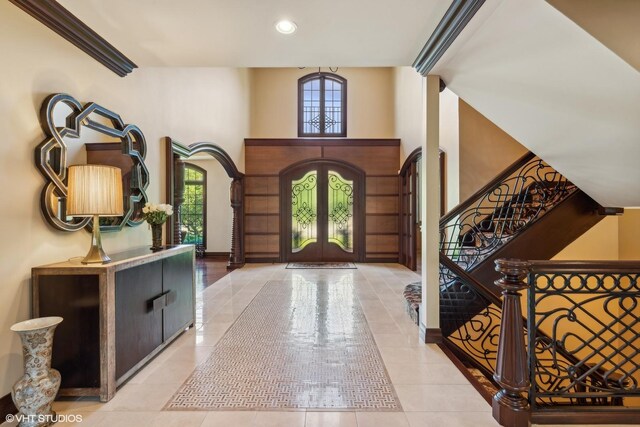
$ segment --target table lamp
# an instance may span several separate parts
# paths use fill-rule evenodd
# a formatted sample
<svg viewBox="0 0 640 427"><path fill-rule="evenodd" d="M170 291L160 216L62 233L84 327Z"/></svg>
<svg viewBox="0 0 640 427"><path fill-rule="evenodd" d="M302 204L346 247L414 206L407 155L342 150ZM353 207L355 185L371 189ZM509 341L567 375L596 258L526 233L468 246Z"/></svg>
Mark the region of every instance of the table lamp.
<svg viewBox="0 0 640 427"><path fill-rule="evenodd" d="M102 249L99 220L99 216L123 216L123 194L121 170L116 167L100 165L73 165L68 168L68 174L67 215L77 217L93 217L91 249L82 261L83 264L98 263L107 263L111 260Z"/></svg>

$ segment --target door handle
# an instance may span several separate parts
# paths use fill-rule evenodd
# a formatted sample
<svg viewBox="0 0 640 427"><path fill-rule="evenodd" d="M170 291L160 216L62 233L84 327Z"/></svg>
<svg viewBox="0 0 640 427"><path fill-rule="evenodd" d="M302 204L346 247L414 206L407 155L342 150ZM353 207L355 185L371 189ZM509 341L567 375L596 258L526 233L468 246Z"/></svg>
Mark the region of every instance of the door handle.
<svg viewBox="0 0 640 427"><path fill-rule="evenodd" d="M166 298L165 307L166 307L176 302L177 300L177 291L173 290L166 292Z"/></svg>
<svg viewBox="0 0 640 427"><path fill-rule="evenodd" d="M159 311L163 309L167 304L166 297L167 293L163 293L158 296L148 301L148 309L151 311Z"/></svg>

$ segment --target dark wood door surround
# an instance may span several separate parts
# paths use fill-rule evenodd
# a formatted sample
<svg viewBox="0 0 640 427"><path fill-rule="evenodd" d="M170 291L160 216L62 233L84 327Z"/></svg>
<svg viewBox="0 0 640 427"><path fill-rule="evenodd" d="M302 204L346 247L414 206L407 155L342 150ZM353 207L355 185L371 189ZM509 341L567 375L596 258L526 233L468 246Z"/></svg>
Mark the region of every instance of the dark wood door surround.
<svg viewBox="0 0 640 427"><path fill-rule="evenodd" d="M319 159L299 162L280 172L281 230L281 259L286 262L293 261L345 261L360 262L364 260L364 218L365 178L364 171L350 164L335 160ZM312 170L318 174L315 186L317 193L317 216L314 222L317 224L317 241L309 244L299 252L292 252L292 181L300 179ZM353 182L353 223L352 252L348 252L340 248L337 244L330 241L329 237L328 222L329 214L328 210L329 188L328 176L330 170L338 173L344 178Z"/></svg>
<svg viewBox="0 0 640 427"><path fill-rule="evenodd" d="M245 263L244 252L244 197L243 199L245 175L239 171L232 159L225 150L215 144L208 142L200 142L185 146L169 137L165 137L166 170L166 201L173 205L175 214L171 220L166 222L167 244L181 244L181 235L179 227L181 211L181 205L184 201L184 160L194 155L202 153L210 155L220 163L231 180L230 191L230 203L233 214L229 259L227 266L229 270L242 267Z"/></svg>
<svg viewBox="0 0 640 427"><path fill-rule="evenodd" d="M400 243L399 262L411 270L416 271L421 241L420 220L417 216L419 212L420 197L419 190L419 162L422 157L422 149L419 147L409 154L399 172L400 218ZM439 155L440 199L440 216L446 212L446 187L445 152L440 148Z"/></svg>
<svg viewBox="0 0 640 427"><path fill-rule="evenodd" d="M400 163L400 139L356 139L342 138L328 139L297 138L293 139L245 139L244 218L244 240L245 258L247 262L281 262L281 193L280 172L299 162L313 160L333 160L352 165L365 172L364 218L364 238L362 260L368 262L398 262L399 238L398 167Z"/></svg>

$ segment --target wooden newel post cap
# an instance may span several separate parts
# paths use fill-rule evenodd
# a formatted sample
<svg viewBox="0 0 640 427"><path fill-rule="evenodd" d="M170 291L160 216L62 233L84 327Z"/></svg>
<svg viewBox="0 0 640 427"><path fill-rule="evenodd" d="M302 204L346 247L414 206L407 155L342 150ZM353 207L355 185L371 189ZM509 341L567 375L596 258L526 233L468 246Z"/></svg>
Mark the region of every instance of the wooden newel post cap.
<svg viewBox="0 0 640 427"><path fill-rule="evenodd" d="M518 291L527 287L526 283L524 280L530 271L531 269L531 264L527 261L516 259L499 259L495 261L496 271L500 272L503 276L501 279L495 281L494 283L506 291Z"/></svg>

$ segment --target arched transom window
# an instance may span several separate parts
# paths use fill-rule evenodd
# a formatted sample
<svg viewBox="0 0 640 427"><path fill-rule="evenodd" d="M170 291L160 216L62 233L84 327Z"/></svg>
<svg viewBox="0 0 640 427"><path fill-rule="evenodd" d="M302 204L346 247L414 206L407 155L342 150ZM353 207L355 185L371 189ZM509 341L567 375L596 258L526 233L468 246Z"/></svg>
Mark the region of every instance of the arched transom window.
<svg viewBox="0 0 640 427"><path fill-rule="evenodd" d="M332 73L312 73L299 79L298 84L299 95L298 116L298 137L346 137L346 79Z"/></svg>

